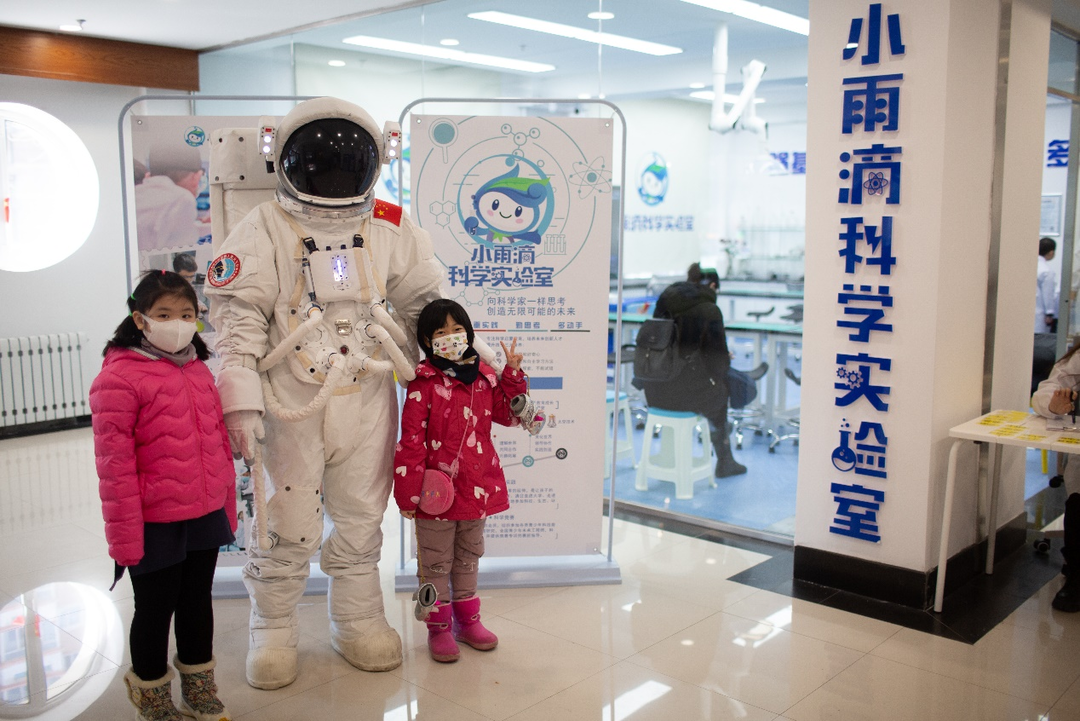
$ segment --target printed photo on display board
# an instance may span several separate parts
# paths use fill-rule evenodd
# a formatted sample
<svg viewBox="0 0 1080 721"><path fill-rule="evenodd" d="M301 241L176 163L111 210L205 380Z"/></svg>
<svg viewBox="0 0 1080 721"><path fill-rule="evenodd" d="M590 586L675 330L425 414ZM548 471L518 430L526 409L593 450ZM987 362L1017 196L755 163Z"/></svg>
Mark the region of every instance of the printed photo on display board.
<svg viewBox="0 0 1080 721"><path fill-rule="evenodd" d="M444 291L468 310L477 334L496 350L516 337L530 381L530 396L548 413L547 427L535 438L520 428L496 427L496 445L507 479L510 509L488 519L485 534L488 556L531 556L593 553L600 545L603 494L607 327L611 227L613 120L607 119L413 115L406 125L410 134L411 205L415 221L431 234L438 260L445 266Z"/></svg>

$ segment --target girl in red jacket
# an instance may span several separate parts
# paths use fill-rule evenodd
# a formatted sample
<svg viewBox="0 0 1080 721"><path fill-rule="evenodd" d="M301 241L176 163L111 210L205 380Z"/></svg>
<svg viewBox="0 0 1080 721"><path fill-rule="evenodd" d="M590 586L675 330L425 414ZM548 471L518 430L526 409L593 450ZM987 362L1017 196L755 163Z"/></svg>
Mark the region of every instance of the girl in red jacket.
<svg viewBox="0 0 1080 721"><path fill-rule="evenodd" d="M481 362L473 346L474 330L466 311L454 301L439 298L426 306L417 319L417 339L427 358L416 368L416 379L409 383L401 420L401 439L396 448L394 464L394 495L403 517L415 519L418 550L418 576L435 587L438 601L427 617L429 652L437 662L455 662L460 654L455 639L480 650L494 649L499 639L480 623L480 602L476 594L478 562L484 551L483 531L486 517L508 509L506 482L491 436L492 422L508 426L522 425L519 414L527 419L526 427L538 433L537 419L527 398L526 376L521 370L522 354L516 352L516 338L509 349L502 345L507 362L500 381L491 367ZM432 476L452 487L452 504L437 513L427 512L433 506L420 502L423 492L430 496ZM513 412L524 404L527 412Z"/></svg>
<svg viewBox="0 0 1080 721"><path fill-rule="evenodd" d="M145 274L127 302L130 313L105 347L103 368L89 389L97 468L109 553L116 563L117 581L126 567L134 590L135 610L130 632L131 670L124 676L129 698L143 719L181 721L181 712L202 721L231 719L218 697L214 679L212 586L219 546L232 542L236 528L235 471L214 378L204 363L209 350L196 333L197 296L189 283L176 273L155 270ZM170 684L175 675L167 666L170 624L174 615L177 653L172 662L181 675L180 712L173 704Z"/></svg>

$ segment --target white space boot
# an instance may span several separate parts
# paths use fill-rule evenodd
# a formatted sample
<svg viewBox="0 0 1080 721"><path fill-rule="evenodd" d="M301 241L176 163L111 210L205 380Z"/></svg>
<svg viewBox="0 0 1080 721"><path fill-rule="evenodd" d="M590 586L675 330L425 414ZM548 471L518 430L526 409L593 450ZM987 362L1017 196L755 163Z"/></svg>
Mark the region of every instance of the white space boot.
<svg viewBox="0 0 1080 721"><path fill-rule="evenodd" d="M175 674L170 668L164 676L156 680L144 681L130 671L125 674L124 681L127 690L129 701L134 705L138 712L137 719L141 721L183 721L183 717L173 703L171 693L171 682L175 678Z"/></svg>
<svg viewBox="0 0 1080 721"><path fill-rule="evenodd" d="M218 691L214 675L216 661L213 657L207 664L187 665L180 662L177 656L173 657L173 665L179 671L181 679L181 698L179 710L184 716L192 717L198 721L231 721L231 716L217 696Z"/></svg>
<svg viewBox="0 0 1080 721"><path fill-rule="evenodd" d="M277 689L291 684L297 677L298 656L297 649L299 636L294 624L283 628L250 628L249 649L246 660L246 677L249 684L255 688L267 690Z"/></svg>
<svg viewBox="0 0 1080 721"><path fill-rule="evenodd" d="M380 672L393 670L402 664L402 644L398 632L390 628L383 615L370 619L356 619L344 622L331 621L331 642L334 649L352 665L364 671Z"/></svg>

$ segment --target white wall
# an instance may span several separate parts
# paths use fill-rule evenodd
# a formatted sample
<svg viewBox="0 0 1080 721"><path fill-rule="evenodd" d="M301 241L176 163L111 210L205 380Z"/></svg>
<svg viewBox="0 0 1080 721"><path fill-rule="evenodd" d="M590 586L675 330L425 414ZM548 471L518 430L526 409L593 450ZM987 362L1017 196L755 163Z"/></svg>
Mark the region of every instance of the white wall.
<svg viewBox="0 0 1080 721"><path fill-rule="evenodd" d="M764 164L769 152L806 152L805 108L759 106L758 113L770 121L768 142L744 130L721 135L709 129L709 105L690 101L654 99L618 102L628 121L626 215L693 215L693 232L629 230L625 233L626 258L623 270L628 277L683 273L693 261L725 268L720 240L744 240L746 226L803 225L805 212L805 175L769 175ZM654 152L665 159L669 173L669 190L662 204L648 206L637 194L640 166ZM750 243L743 250L759 256L767 251Z"/></svg>
<svg viewBox="0 0 1080 721"><path fill-rule="evenodd" d="M89 347L82 350L84 377L93 378L100 367L102 348L126 314L127 278L122 217L119 167L118 118L122 108L128 101L143 93L143 89L4 75L0 75L0 98L7 102L15 102L33 106L51 114L67 124L87 146L97 170L100 184L100 200L97 221L86 243L72 255L53 267L26 273L16 273L0 270L0 307L5 309L0 322L0 336L5 337L79 331L89 333ZM63 212L64 198L56 198L57 212Z"/></svg>

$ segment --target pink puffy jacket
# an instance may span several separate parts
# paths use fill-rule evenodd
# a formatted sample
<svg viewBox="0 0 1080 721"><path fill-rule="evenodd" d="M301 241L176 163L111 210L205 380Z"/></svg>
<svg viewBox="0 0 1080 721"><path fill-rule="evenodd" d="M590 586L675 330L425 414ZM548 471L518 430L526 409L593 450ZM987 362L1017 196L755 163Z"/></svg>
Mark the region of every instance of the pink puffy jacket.
<svg viewBox="0 0 1080 721"><path fill-rule="evenodd" d="M101 371L91 386L90 397L97 469L110 556L122 566L136 565L143 555L143 523L180 521L197 518L224 507L234 533L236 529L236 476L220 401L212 374L203 362L195 359L180 367L170 360L152 358L132 349L109 349Z"/></svg>
<svg viewBox="0 0 1080 721"><path fill-rule="evenodd" d="M444 520L478 519L504 511L509 507L505 477L492 440L492 423L517 427L521 421L510 412L510 401L515 395L527 393L526 375L519 370L505 368L500 381L491 367L481 362L479 374L471 386L448 377L425 359L416 369L416 378L409 383L402 411L401 438L396 448L394 463L394 495L400 510L415 511L418 518L433 518L417 508L425 468L448 469L460 452L459 469L454 481L454 498L452 506L437 518Z"/></svg>

